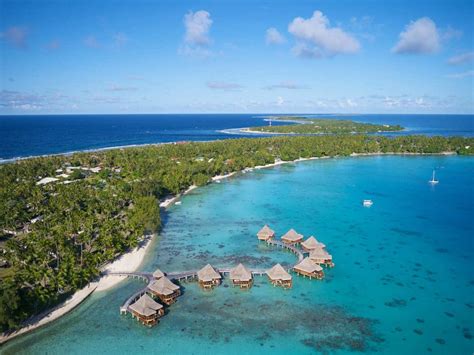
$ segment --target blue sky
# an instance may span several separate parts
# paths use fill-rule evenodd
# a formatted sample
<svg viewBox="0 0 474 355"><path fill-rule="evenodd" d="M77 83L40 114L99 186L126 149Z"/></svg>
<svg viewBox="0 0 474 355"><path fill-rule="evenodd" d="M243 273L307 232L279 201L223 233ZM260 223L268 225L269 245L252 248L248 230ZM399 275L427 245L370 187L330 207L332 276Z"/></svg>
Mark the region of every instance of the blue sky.
<svg viewBox="0 0 474 355"><path fill-rule="evenodd" d="M131 1L42 1L0 0L0 114L89 113L199 113L203 112L284 113L474 113L473 81L474 67L474 1L343 1Z"/></svg>

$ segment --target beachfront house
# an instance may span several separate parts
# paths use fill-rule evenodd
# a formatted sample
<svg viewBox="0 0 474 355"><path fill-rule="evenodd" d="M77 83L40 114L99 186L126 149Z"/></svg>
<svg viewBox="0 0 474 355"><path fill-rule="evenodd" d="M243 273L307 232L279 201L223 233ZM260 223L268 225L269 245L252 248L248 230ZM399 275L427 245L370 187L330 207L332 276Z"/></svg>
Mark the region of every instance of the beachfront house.
<svg viewBox="0 0 474 355"><path fill-rule="evenodd" d="M278 263L270 269L266 271L266 273L271 283L275 286L280 286L284 288L291 288L292 286L292 276Z"/></svg>
<svg viewBox="0 0 474 355"><path fill-rule="evenodd" d="M267 241L275 237L275 232L267 225L265 225L257 234L258 239L263 241Z"/></svg>
<svg viewBox="0 0 474 355"><path fill-rule="evenodd" d="M170 305L176 302L176 298L181 294L180 287L171 282L167 277L164 276L154 281L148 286L148 289L152 294L160 299L165 305Z"/></svg>
<svg viewBox="0 0 474 355"><path fill-rule="evenodd" d="M322 268L320 265L313 263L309 257L307 257L304 259L298 264L294 266L293 270L297 273L304 276L308 276L311 280L311 278L321 279L324 277L324 273Z"/></svg>
<svg viewBox="0 0 474 355"><path fill-rule="evenodd" d="M149 296L145 293L135 302L128 307L133 317L135 318L143 324L147 326L152 326L157 324L159 318L164 315L164 311L163 306L155 301Z"/></svg>
<svg viewBox="0 0 474 355"><path fill-rule="evenodd" d="M253 280L252 273L247 269L246 269L244 265L240 263L234 268L230 270L230 275L229 273L230 279L231 279L234 286L240 286L241 289L247 288L247 289L251 287L253 282Z"/></svg>
<svg viewBox="0 0 474 355"><path fill-rule="evenodd" d="M302 235L298 233L293 229L291 229L281 238L284 243L292 245L296 245L302 242L303 240L303 235Z"/></svg>
<svg viewBox="0 0 474 355"><path fill-rule="evenodd" d="M328 253L325 249L321 248L316 248L310 252L309 257L315 264L328 266L329 267L333 267L334 265L332 255Z"/></svg>
<svg viewBox="0 0 474 355"><path fill-rule="evenodd" d="M324 244L319 242L314 236L310 236L307 240L303 241L301 244L302 249L306 252L310 252L312 250L319 248L325 248L325 246Z"/></svg>
<svg viewBox="0 0 474 355"><path fill-rule="evenodd" d="M211 289L215 286L219 285L221 281L222 277L210 264L207 264L207 265L197 272L198 279L199 285L205 289Z"/></svg>

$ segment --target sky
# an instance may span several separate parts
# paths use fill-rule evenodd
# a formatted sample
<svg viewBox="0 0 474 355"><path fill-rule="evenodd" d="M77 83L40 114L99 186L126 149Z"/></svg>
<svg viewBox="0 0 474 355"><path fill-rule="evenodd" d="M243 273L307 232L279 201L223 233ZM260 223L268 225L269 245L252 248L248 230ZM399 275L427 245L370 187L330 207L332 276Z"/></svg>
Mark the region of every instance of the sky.
<svg viewBox="0 0 474 355"><path fill-rule="evenodd" d="M180 1L162 0L45 1L0 0L0 114L169 113L474 113L474 1L450 0L385 1L369 0L352 1L344 0L283 1L275 0Z"/></svg>

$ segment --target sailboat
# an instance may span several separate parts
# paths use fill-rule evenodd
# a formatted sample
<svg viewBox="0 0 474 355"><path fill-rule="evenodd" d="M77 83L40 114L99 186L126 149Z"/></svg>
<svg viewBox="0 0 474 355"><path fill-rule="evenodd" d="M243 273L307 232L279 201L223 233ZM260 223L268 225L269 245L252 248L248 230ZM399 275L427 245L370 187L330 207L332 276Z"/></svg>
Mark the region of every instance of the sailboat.
<svg viewBox="0 0 474 355"><path fill-rule="evenodd" d="M439 182L439 180L436 180L435 175L435 170L433 170L432 179L428 181L430 182L429 183L432 185L438 184Z"/></svg>

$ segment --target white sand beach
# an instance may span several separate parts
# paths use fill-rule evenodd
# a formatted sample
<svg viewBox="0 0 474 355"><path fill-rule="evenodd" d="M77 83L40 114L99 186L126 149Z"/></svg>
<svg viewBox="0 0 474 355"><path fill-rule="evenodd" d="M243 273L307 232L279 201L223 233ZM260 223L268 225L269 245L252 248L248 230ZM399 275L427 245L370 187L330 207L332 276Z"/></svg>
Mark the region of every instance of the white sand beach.
<svg viewBox="0 0 474 355"><path fill-rule="evenodd" d="M121 256L113 262L105 266L103 269L104 272L108 271L111 272L117 271L128 272L132 272L137 270L141 265L152 242L154 235L146 236L145 242L140 246L125 254ZM108 289L116 285L125 279L127 277L121 276L116 276L108 275L102 277L99 281L97 286L96 291L103 291Z"/></svg>

